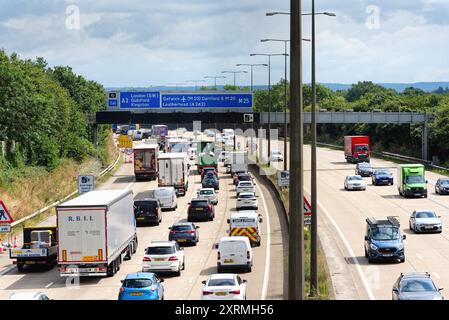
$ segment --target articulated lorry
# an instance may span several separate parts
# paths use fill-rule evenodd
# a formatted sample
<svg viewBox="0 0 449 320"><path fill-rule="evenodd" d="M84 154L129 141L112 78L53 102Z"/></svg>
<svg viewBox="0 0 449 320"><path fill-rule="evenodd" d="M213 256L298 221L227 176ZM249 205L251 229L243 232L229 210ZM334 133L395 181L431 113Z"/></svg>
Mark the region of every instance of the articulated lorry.
<svg viewBox="0 0 449 320"><path fill-rule="evenodd" d="M174 187L176 191L177 195L185 195L188 189L188 179L190 166L188 157L187 153L161 153L158 158L158 187Z"/></svg>
<svg viewBox="0 0 449 320"><path fill-rule="evenodd" d="M344 153L346 161L354 163L361 162L370 162L370 157L369 136L344 136Z"/></svg>
<svg viewBox="0 0 449 320"><path fill-rule="evenodd" d="M427 181L425 178L425 169L424 165L420 164L405 164L397 166L397 183L398 191L401 196L408 197L423 197L427 198Z"/></svg>
<svg viewBox="0 0 449 320"><path fill-rule="evenodd" d="M58 263L61 276L112 276L118 271L123 260L131 259L132 254L136 252L138 242L136 230L136 224L133 207L133 194L131 190L101 190L86 193L76 198L63 203L56 207L57 225L59 243L58 250Z"/></svg>
<svg viewBox="0 0 449 320"><path fill-rule="evenodd" d="M45 265L50 269L57 264L57 247L58 239L56 226L50 227L24 227L23 232L23 246L20 248L10 248L10 258L16 260L12 263L17 265L18 271L22 271L25 266L32 266Z"/></svg>
<svg viewBox="0 0 449 320"><path fill-rule="evenodd" d="M214 143L215 142L207 141L200 141L197 145L197 164L196 162L198 173L201 174L204 167L213 167L217 169L218 167L218 157L216 153L216 147Z"/></svg>
<svg viewBox="0 0 449 320"><path fill-rule="evenodd" d="M151 180L155 180L157 176L157 160L159 152L159 148L158 144L145 144L141 145L134 146L134 173L137 182L143 178L148 178Z"/></svg>

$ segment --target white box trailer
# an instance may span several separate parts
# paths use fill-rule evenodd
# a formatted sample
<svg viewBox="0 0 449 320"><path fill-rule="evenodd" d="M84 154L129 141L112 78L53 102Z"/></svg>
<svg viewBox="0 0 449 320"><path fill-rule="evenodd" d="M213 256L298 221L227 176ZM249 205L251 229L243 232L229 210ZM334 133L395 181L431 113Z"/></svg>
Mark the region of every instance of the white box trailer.
<svg viewBox="0 0 449 320"><path fill-rule="evenodd" d="M178 195L185 195L188 189L188 185L189 167L190 169L189 161L187 153L160 153L158 159L158 187L166 187L170 186L174 187Z"/></svg>
<svg viewBox="0 0 449 320"><path fill-rule="evenodd" d="M136 252L137 244L136 224L133 207L133 194L131 190L101 190L86 193L76 198L63 203L56 207L58 238L58 263L61 276L112 276L117 272L122 261L131 258L132 254Z"/></svg>
<svg viewBox="0 0 449 320"><path fill-rule="evenodd" d="M168 152L171 153L187 153L190 145L189 141L186 139L169 139L168 142Z"/></svg>

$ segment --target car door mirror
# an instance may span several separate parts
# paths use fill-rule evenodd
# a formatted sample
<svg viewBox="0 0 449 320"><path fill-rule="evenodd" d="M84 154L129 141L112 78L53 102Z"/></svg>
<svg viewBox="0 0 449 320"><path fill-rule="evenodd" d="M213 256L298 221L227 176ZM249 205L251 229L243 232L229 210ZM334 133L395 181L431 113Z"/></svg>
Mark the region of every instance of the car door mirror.
<svg viewBox="0 0 449 320"><path fill-rule="evenodd" d="M438 218L441 218L441 216L438 216Z"/></svg>
<svg viewBox="0 0 449 320"><path fill-rule="evenodd" d="M439 288L438 291L440 291L444 290L444 288Z"/></svg>
<svg viewBox="0 0 449 320"><path fill-rule="evenodd" d="M402 239L405 240L406 239L406 235L403 235Z"/></svg>
<svg viewBox="0 0 449 320"><path fill-rule="evenodd" d="M365 236L364 239L365 241L369 241L369 237L367 236Z"/></svg>
<svg viewBox="0 0 449 320"><path fill-rule="evenodd" d="M227 223L229 224L230 223L230 219L227 219Z"/></svg>
<svg viewBox="0 0 449 320"><path fill-rule="evenodd" d="M244 283L247 283L247 280L245 279L241 281Z"/></svg>
<svg viewBox="0 0 449 320"><path fill-rule="evenodd" d="M259 218L259 222L262 223L263 221L263 219L261 218Z"/></svg>
<svg viewBox="0 0 449 320"><path fill-rule="evenodd" d="M159 282L162 283L166 280L163 279L160 279Z"/></svg>
<svg viewBox="0 0 449 320"><path fill-rule="evenodd" d="M218 244L214 244L214 248L217 249L218 249L219 245Z"/></svg>
<svg viewBox="0 0 449 320"><path fill-rule="evenodd" d="M201 282L203 283L201 284L206 285L206 281L205 280Z"/></svg>
<svg viewBox="0 0 449 320"><path fill-rule="evenodd" d="M428 182L428 180L426 180L426 185Z"/></svg>
<svg viewBox="0 0 449 320"><path fill-rule="evenodd" d="M195 229L199 229L200 227L199 226L195 226Z"/></svg>
<svg viewBox="0 0 449 320"><path fill-rule="evenodd" d="M172 228L173 227L169 227L167 228L171 230Z"/></svg>
<svg viewBox="0 0 449 320"><path fill-rule="evenodd" d="M392 290L394 293L398 293L399 292L397 288L393 288Z"/></svg>
<svg viewBox="0 0 449 320"><path fill-rule="evenodd" d="M123 285L124 281L124 280L120 280L120 281Z"/></svg>

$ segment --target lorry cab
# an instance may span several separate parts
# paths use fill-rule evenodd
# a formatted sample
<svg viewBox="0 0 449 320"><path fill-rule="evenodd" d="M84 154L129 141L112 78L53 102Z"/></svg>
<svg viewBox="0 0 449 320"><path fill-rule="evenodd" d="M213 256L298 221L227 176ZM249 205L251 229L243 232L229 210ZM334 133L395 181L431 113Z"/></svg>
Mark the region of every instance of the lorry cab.
<svg viewBox="0 0 449 320"><path fill-rule="evenodd" d="M344 151L345 159L349 162L370 162L370 157L369 136L344 136Z"/></svg>
<svg viewBox="0 0 449 320"><path fill-rule="evenodd" d="M246 236L250 242L252 246L260 246L261 239L260 232L261 232L260 223L262 223L261 215L254 210L244 210L232 213L231 216L227 221L229 225L229 229L228 233L230 237L237 236Z"/></svg>
<svg viewBox="0 0 449 320"><path fill-rule="evenodd" d="M404 241L407 237L401 233L399 220L393 216L389 216L385 219L379 220L372 217L366 219L367 224L366 228L364 248L365 252L365 258L367 258L369 263L381 260L400 260L400 262L405 262L404 245L403 239Z"/></svg>
<svg viewBox="0 0 449 320"><path fill-rule="evenodd" d="M424 165L420 164L405 164L403 165L399 165L397 169L397 181L398 191L401 196L408 197L423 197L427 198L427 184L428 182L425 178L425 169Z"/></svg>

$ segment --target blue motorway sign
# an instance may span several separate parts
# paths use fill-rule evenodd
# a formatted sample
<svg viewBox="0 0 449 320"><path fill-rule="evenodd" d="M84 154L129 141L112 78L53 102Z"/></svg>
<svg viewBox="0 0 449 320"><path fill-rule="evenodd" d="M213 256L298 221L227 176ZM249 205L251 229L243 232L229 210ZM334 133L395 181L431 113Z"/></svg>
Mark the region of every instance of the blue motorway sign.
<svg viewBox="0 0 449 320"><path fill-rule="evenodd" d="M207 108L252 108L253 98L251 93L238 93L240 94L232 93L188 93L184 94L180 93L173 94L169 93L162 93L162 109L184 109Z"/></svg>
<svg viewBox="0 0 449 320"><path fill-rule="evenodd" d="M119 98L120 100L119 109L149 109L160 108L160 92L120 92Z"/></svg>

